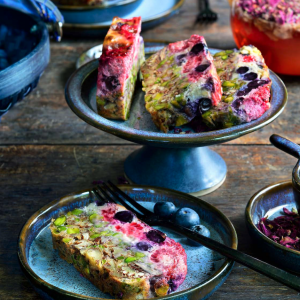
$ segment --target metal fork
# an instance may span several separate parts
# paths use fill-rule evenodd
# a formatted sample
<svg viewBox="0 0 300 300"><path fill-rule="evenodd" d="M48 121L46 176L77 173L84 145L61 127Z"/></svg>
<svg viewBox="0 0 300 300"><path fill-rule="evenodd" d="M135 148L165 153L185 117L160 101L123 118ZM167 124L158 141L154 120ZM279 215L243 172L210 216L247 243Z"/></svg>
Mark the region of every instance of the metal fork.
<svg viewBox="0 0 300 300"><path fill-rule="evenodd" d="M242 252L231 248L212 239L201 235L189 229L174 223L170 220L165 220L158 216L141 205L108 180L108 184L104 183L100 186L100 185L93 189L94 192L100 202L99 205L111 202L123 205L127 209L131 211L141 220L150 225L158 225L166 227L199 243L210 249L215 251L223 255L228 258L240 263L245 266L279 282L295 290L300 291L300 277L297 276L278 268Z"/></svg>
<svg viewBox="0 0 300 300"><path fill-rule="evenodd" d="M210 9L209 0L199 0L199 5L200 11L195 21L195 24L199 23L200 24L207 23L211 23L216 21L218 17L217 14ZM204 3L204 10L203 7L203 1Z"/></svg>

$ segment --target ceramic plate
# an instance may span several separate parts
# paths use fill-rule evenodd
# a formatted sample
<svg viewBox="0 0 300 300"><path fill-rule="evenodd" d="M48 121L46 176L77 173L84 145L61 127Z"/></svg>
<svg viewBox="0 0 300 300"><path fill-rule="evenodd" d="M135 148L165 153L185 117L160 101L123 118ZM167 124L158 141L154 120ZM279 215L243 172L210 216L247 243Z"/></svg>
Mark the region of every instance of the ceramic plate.
<svg viewBox="0 0 300 300"><path fill-rule="evenodd" d="M259 191L254 195L251 198L247 205L245 214L246 216L246 222L248 230L254 241L258 251L266 257L264 258L279 267L300 274L300 252L288 248L276 243L263 234L256 226L261 218L265 217L271 219L271 220L282 215L283 209L285 207L291 211L293 207L296 208L296 204L293 192L292 182L290 181L275 183L264 188Z"/></svg>
<svg viewBox="0 0 300 300"><path fill-rule="evenodd" d="M167 18L175 13L183 4L184 0L139 0L122 5L115 6L104 9L103 8L99 9L69 10L65 9L61 10L65 20L65 23L63 28L65 33L78 36L79 35L84 35L89 36L93 35L98 37L106 34L112 21L113 17L118 16L124 18L130 18L138 16L142 16L142 30L148 29L162 22Z"/></svg>
<svg viewBox="0 0 300 300"><path fill-rule="evenodd" d="M110 299L109 294L104 294L78 273L72 265L59 258L58 252L52 248L52 243L49 225L50 219L75 208L84 206L93 201L87 190L69 195L59 200L52 202L35 213L27 222L20 233L18 253L22 268L38 292L47 299ZM206 299L225 281L233 266L233 262L215 252L203 247L192 247L188 245L187 239L168 230L160 228L172 238L181 243L187 252L188 274L183 284L176 292L164 297L160 297L155 299ZM178 207L189 207L197 211L201 219L202 224L208 227L213 238L235 249L237 248L237 237L234 227L225 215L211 205L197 198L178 192L165 189L142 186L123 185L119 187L137 201L152 210L156 201L171 201Z"/></svg>
<svg viewBox="0 0 300 300"><path fill-rule="evenodd" d="M129 4L134 2L138 0L105 0L104 3L97 4L93 5L71 5L59 4L60 1L58 0L54 1L53 1L60 10L88 10L101 9L105 9L116 6L120 6Z"/></svg>
<svg viewBox="0 0 300 300"><path fill-rule="evenodd" d="M93 126L122 138L141 144L164 147L196 147L205 146L228 141L239 137L259 129L275 120L282 112L287 102L287 91L282 81L274 72L270 71L270 76L272 80L271 97L271 108L256 120L229 128L199 133L194 133L191 127L186 126L182 126L183 131L191 130L191 134L175 134L171 131L167 134L159 131L152 121L151 116L147 111L144 104L144 93L140 84L136 86L134 97L130 112L130 117L127 121L111 120L105 118L97 114L96 105L96 89L98 62L97 60L93 60L84 65L71 76L66 86L65 95L70 108L82 119ZM149 54L159 50L164 45L154 42L146 42L146 52ZM209 48L210 52L213 54L221 50Z"/></svg>

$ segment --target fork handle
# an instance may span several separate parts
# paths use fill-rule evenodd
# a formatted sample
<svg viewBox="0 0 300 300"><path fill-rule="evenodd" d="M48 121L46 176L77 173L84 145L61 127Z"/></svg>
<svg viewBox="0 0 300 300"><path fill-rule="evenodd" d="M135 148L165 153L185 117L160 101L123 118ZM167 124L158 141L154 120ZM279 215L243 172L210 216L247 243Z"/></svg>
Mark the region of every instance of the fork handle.
<svg viewBox="0 0 300 300"><path fill-rule="evenodd" d="M281 283L295 290L300 291L300 277L299 277L253 257L240 251L233 249L210 238L205 237L191 230L181 226L176 225L170 221L165 221L162 225L168 228L193 240L200 243L206 247L219 253L247 267Z"/></svg>

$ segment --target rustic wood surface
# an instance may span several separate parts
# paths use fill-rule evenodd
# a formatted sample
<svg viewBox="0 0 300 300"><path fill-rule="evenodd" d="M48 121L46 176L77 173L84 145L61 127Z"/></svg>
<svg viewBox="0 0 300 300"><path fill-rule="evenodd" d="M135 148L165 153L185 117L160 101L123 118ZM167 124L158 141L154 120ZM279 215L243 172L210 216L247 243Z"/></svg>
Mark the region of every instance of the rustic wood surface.
<svg viewBox="0 0 300 300"><path fill-rule="evenodd" d="M0 125L0 198L1 202L0 225L1 230L0 267L0 299L11 300L23 299L34 300L41 299L34 291L19 267L16 252L18 234L25 221L38 209L48 202L71 192L91 187L93 181L101 179L111 179L115 181L117 177L123 174L123 162L128 155L140 146L128 142L95 129L85 123L72 113L64 100L64 85L75 68L75 61L82 52L101 42L96 40L77 40L65 38L61 44L51 44L51 62L42 77L38 87L26 100L20 103L2 118ZM270 145L268 140L271 133L278 133L300 143L300 121L299 117L300 109L298 104L300 92L299 77L282 77L289 91L289 102L283 114L270 125L256 132L229 143L212 147L216 151L222 155L228 165L228 175L224 184L215 192L202 198L214 205L227 215L233 223L238 233L240 250L259 257L259 253L255 252L244 223L244 210L247 202L252 194L266 185L277 181L290 179L295 159L281 152ZM173 40L185 39L193 33L203 34L211 47L230 48L235 46L229 24L229 6L225 0L211 0L212 7L219 15L218 23L207 26L193 26L197 11L196 0L187 0L178 14L159 26L143 33L144 39ZM290 299L300 299L299 294L240 265L236 264L227 281L211 298L215 300Z"/></svg>

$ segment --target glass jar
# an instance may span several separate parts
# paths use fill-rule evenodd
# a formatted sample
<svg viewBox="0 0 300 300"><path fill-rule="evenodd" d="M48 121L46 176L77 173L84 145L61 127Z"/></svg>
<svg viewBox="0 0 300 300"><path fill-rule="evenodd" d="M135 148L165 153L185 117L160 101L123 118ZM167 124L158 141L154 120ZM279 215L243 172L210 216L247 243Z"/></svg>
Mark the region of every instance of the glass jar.
<svg viewBox="0 0 300 300"><path fill-rule="evenodd" d="M261 51L269 68L277 73L293 75L300 75L300 4L300 0L233 0L231 12L231 24L234 38L236 43L239 48L245 45L254 45Z"/></svg>

